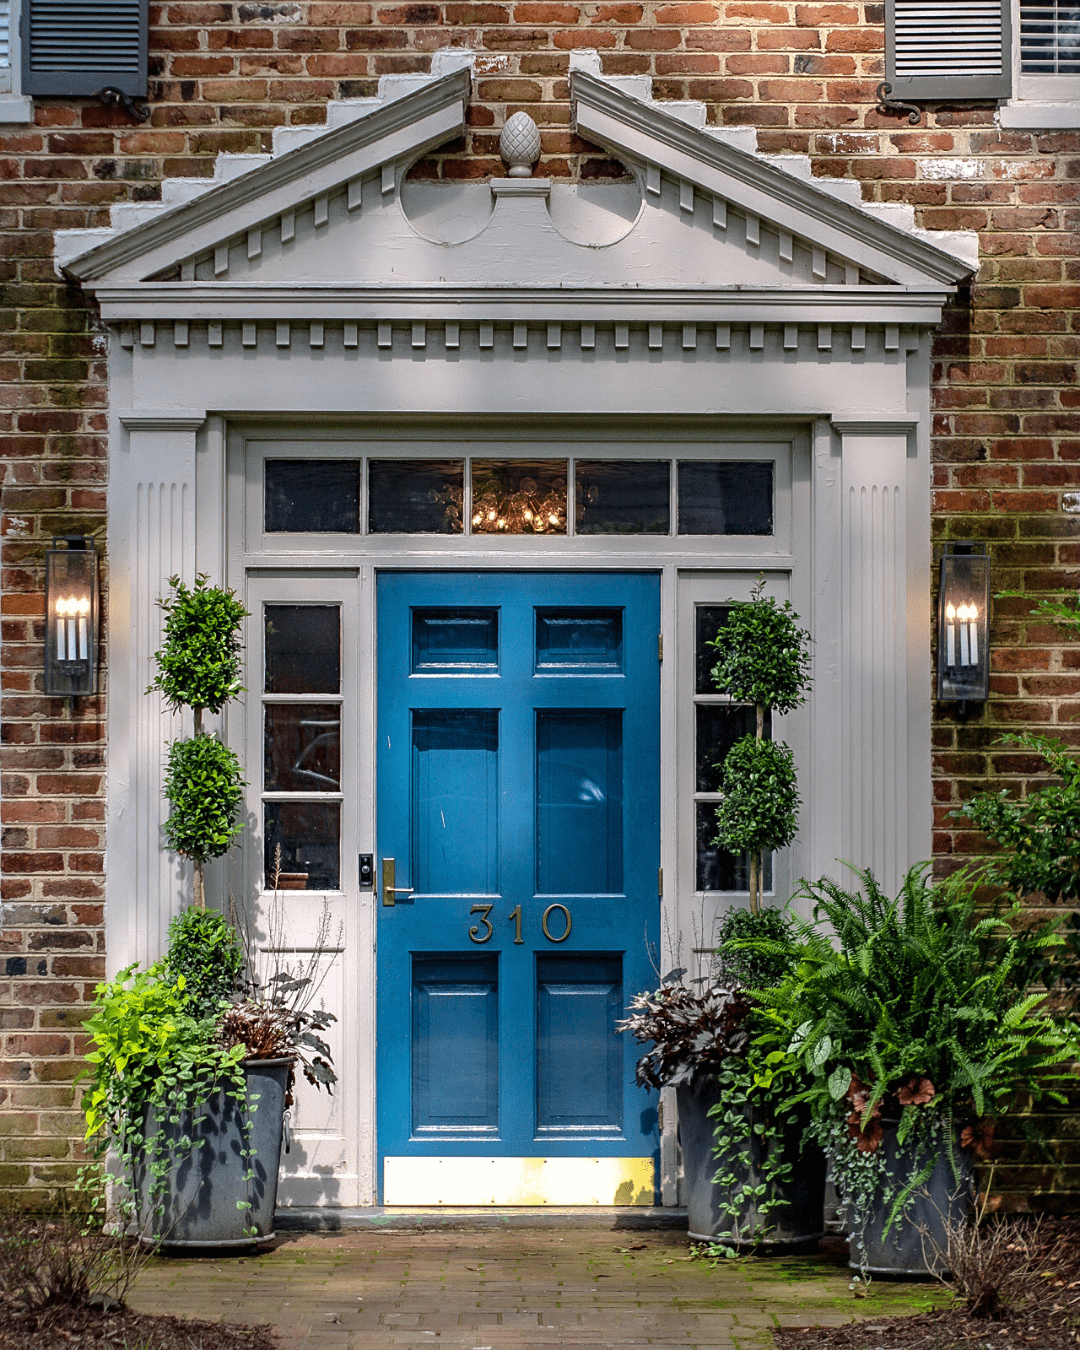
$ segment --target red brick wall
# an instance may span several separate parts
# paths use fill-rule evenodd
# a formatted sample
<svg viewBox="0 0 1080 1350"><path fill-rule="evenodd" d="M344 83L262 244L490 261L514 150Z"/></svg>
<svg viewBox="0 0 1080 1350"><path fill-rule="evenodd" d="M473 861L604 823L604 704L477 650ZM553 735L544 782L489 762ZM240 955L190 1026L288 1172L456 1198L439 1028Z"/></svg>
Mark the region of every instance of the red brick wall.
<svg viewBox="0 0 1080 1350"><path fill-rule="evenodd" d="M1080 133L997 132L990 106L938 106L917 127L874 111L874 87L882 77L883 5L747 0L676 4L523 0L399 4L317 0L246 3L180 1L151 5L151 121L143 127L93 102L42 100L33 126L0 131L0 276L4 289L0 366L2 533L3 974L0 985L0 1186L40 1188L67 1177L79 1132L73 1088L79 1017L102 966L101 890L104 750L100 699L69 708L40 694L43 549L52 533L104 532L106 394L103 345L97 321L78 293L57 280L51 262L51 230L105 224L113 202L155 199L163 177L208 175L217 153L269 150L274 126L322 122L327 99L373 95L380 75L425 70L439 46L467 46L479 53L467 135L417 168L428 176L480 176L499 171L496 137L507 113L525 107L543 129L543 173L596 177L618 169L570 130L568 50L598 48L606 74L650 74L657 97L705 99L711 122L756 125L763 151L810 153L816 175L858 180L866 200L911 203L924 227L979 230L983 261L978 283L953 308L935 346L934 535L991 541L996 583L1042 593L1080 582L1080 515L1062 512L1062 490L1079 486ZM946 866L980 846L947 813L993 772L1019 783L1035 766L993 747L1000 730L1033 724L1080 741L1080 650L1049 629L1024 623L1022 605L1007 601L996 608L993 697L984 714L961 726L947 709L934 722L935 849ZM1029 1179L1065 1195L1080 1184L1028 1172Z"/></svg>

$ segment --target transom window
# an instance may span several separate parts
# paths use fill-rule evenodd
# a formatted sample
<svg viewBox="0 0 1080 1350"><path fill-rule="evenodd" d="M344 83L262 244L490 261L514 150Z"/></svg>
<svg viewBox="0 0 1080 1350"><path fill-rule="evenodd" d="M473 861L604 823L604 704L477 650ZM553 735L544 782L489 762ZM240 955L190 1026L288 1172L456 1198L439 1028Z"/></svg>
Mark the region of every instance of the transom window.
<svg viewBox="0 0 1080 1350"><path fill-rule="evenodd" d="M264 462L263 527L265 534L399 534L544 536L589 535L773 536L775 529L775 474L772 460L713 459L495 458L267 458Z"/></svg>

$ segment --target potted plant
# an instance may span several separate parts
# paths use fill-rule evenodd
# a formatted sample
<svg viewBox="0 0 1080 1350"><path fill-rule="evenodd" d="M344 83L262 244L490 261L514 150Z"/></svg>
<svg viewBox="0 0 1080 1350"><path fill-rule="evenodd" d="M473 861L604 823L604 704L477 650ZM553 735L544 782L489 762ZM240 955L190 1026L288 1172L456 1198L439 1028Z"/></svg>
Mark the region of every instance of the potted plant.
<svg viewBox="0 0 1080 1350"><path fill-rule="evenodd" d="M246 612L232 592L211 586L202 574L192 588L172 577L170 596L160 602L167 619L152 690L160 690L174 711L192 708L194 734L170 745L165 790L172 809L163 829L170 848L194 862L194 904L171 921L166 955L146 972L130 967L96 989L96 1004L86 1027L91 1037L89 1086L83 1099L88 1134L102 1154L112 1148L137 1210L141 1229L159 1243L174 1245L241 1245L272 1236L284 1114L291 1101L296 1063L312 1083L330 1088L335 1079L322 1033L334 1017L311 1005L320 984L320 960L327 947L328 909L310 961L295 970L277 965L260 977L254 966L254 943L243 944L228 920L205 907L204 864L226 852L242 828L237 819L244 784L234 752L201 726L204 711L217 712L241 690L239 629Z"/></svg>
<svg viewBox="0 0 1080 1350"><path fill-rule="evenodd" d="M95 1009L85 1025L92 1042L87 1057L91 1079L83 1100L88 1139L95 1139L97 1154L114 1153L142 1234L164 1246L240 1246L272 1238L284 1114L291 1102L296 1064L312 1084L330 1089L336 1078L322 1033L334 1016L311 1005L319 986L319 953L327 948L328 910L312 955L302 970L277 969L266 984L254 983L236 930L216 911L190 907L171 921L166 956L147 971L131 967L97 988Z"/></svg>
<svg viewBox="0 0 1080 1350"><path fill-rule="evenodd" d="M895 901L883 894L869 871L856 872L860 888L847 891L827 878L804 887L815 918L802 928L799 957L776 986L759 995L764 1026L757 1051L794 1060L810 1084L788 1100L810 1105L813 1133L828 1155L848 1213L851 1264L862 1272L925 1274L944 1247L945 1224L965 1217L970 1203L973 1160L988 1149L995 1120L1027 1094L1064 1100L1059 1088L1074 1077L1070 1064L1078 1045L1075 1027L1043 1008L1043 994L1030 991L1031 978L1046 950L1061 939L1025 928L1017 911L980 917L975 907L976 879L962 872L931 886L927 864L910 870ZM747 946L769 952L772 946L750 938Z"/></svg>
<svg viewBox="0 0 1080 1350"><path fill-rule="evenodd" d="M711 644L720 654L711 674L718 691L727 693L734 702L754 705L755 729L734 744L720 767L723 798L717 808L717 845L734 854L749 853L749 907L754 916L760 912L764 855L789 844L796 835L799 801L794 757L788 745L766 738L766 723L774 714L791 712L805 702L810 679L809 632L798 628L798 617L788 600L781 605L772 597L764 597L764 579L760 577L749 602L735 605Z"/></svg>

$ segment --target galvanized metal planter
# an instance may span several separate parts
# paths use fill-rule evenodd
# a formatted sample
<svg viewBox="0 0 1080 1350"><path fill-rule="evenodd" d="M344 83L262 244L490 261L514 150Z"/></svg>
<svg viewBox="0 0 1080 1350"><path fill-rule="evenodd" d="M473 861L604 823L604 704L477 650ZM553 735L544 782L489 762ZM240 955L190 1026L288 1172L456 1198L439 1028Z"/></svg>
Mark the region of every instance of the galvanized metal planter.
<svg viewBox="0 0 1080 1350"><path fill-rule="evenodd" d="M174 1138L188 1136L194 1141L192 1149L174 1150L162 1214L151 1214L149 1180L144 1168L136 1179L140 1194L140 1213L155 1242L166 1248L247 1246L272 1240L282 1139L285 1094L291 1059L281 1058L245 1062L247 1108L242 1108L222 1090L190 1117L163 1129ZM147 1137L157 1131L156 1121L148 1120Z"/></svg>
<svg viewBox="0 0 1080 1350"><path fill-rule="evenodd" d="M735 1237L722 1239L731 1246L792 1246L814 1242L824 1234L825 1157L819 1148L808 1144L799 1156L801 1126L791 1127L784 1136L783 1147L790 1152L795 1165L792 1182L775 1189L784 1204L762 1216L754 1202L750 1202L734 1223L722 1206L728 1198L726 1189L711 1180L720 1168L726 1168L724 1159L714 1152L714 1123L707 1111L722 1098L721 1088L714 1080L695 1089L683 1086L676 1088L687 1200L689 1237L697 1241L714 1241L722 1233L734 1232ZM750 1145L752 1163L749 1170L737 1163L730 1169L744 1178L747 1185L755 1187L761 1182L762 1144L755 1136Z"/></svg>
<svg viewBox="0 0 1080 1350"><path fill-rule="evenodd" d="M972 1154L955 1147L956 1172L945 1150L939 1152L928 1181L913 1194L903 1214L896 1219L886 1236L885 1228L893 1200L885 1204L882 1187L876 1192L861 1236L865 1246L865 1263L860 1261L858 1229L849 1215L849 1266L876 1274L924 1277L946 1271L947 1225L969 1220L974 1192ZM889 1175L900 1188L928 1159L917 1156L915 1143L910 1139L901 1146L896 1140L898 1121L883 1120L882 1148Z"/></svg>

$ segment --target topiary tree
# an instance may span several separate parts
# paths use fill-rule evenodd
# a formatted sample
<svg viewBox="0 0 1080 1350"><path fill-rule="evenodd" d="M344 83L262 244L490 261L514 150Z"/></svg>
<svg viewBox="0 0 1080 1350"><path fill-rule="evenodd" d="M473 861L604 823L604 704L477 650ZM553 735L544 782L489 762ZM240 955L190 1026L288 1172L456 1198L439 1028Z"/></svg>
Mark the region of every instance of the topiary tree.
<svg viewBox="0 0 1080 1350"><path fill-rule="evenodd" d="M765 712L786 713L804 704L810 679L809 632L798 628L798 617L788 600L779 605L773 597L764 597L764 579L760 577L749 602L735 605L711 645L721 654L711 673L718 690L728 693L734 701L755 705L755 732L741 739L730 750L721 767L723 799L717 808L718 834L714 842L730 852L750 854L750 911L759 914L763 854L785 846L796 836L799 800L794 759L789 746L764 739Z"/></svg>
<svg viewBox="0 0 1080 1350"><path fill-rule="evenodd" d="M175 576L170 579L171 594L158 601L166 616L164 644L154 657L158 673L146 692L160 691L173 712L192 708L194 737L173 742L169 749L164 790L172 811L164 827L170 849L194 861L194 905L205 906L204 871L206 862L223 855L243 828L237 821L244 784L237 756L213 734L202 732L202 712L217 712L243 689L240 681L241 623L248 613L231 590L209 586L207 574L199 574L192 589Z"/></svg>

